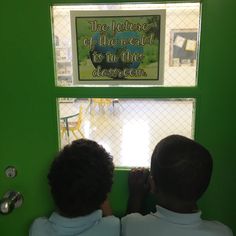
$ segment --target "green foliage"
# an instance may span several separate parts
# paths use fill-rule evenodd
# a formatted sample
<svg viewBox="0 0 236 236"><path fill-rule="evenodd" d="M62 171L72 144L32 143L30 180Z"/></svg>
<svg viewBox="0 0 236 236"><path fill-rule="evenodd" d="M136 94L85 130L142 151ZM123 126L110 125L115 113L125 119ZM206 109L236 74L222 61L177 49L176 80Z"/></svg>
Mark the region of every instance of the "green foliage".
<svg viewBox="0 0 236 236"><path fill-rule="evenodd" d="M85 45L84 47L83 42L85 38L86 37L82 37L80 41L78 41L78 47L79 45L78 49L79 61L81 62L88 59L89 57L89 50Z"/></svg>
<svg viewBox="0 0 236 236"><path fill-rule="evenodd" d="M158 42L154 43L156 44L146 46L145 48L144 46L144 56L145 56L142 62L142 64L146 66L147 65L152 63L157 62L158 58L159 50L158 46Z"/></svg>
<svg viewBox="0 0 236 236"><path fill-rule="evenodd" d="M89 63L89 51L90 51L89 47L84 45L84 39L90 40L96 32L91 32L91 26L90 22L94 21L96 20L99 25L105 24L111 28L107 31L102 33L107 35L108 39L113 37L111 27L112 19L117 23L123 23L127 20L135 24L136 23L143 24L145 23L149 25L149 30L146 32L140 32L141 35L147 35L154 34L154 41L152 45L148 45L148 44L143 47L144 51L144 58L140 64L139 68L144 68L148 69L148 72L152 74L153 70L155 72L156 70L153 65L157 66L159 57L159 49L158 42L159 44L160 22L160 16L141 16L139 17L104 17L98 18L94 17L84 18L78 18L77 23L77 33L79 61L82 66L80 69L81 75L85 76L86 78L90 77L94 67L90 61ZM89 70L89 75L88 73Z"/></svg>
<svg viewBox="0 0 236 236"><path fill-rule="evenodd" d="M147 20L147 22L150 26L149 30L145 33L148 35L152 33L154 34L154 38L157 39L161 38L160 37L160 16L153 16L146 18Z"/></svg>

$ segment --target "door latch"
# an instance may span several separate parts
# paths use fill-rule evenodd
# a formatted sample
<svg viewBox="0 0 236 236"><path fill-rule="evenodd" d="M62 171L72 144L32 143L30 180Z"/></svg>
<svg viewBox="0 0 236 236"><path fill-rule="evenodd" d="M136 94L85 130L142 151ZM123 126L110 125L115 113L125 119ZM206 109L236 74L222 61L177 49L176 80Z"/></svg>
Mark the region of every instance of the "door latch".
<svg viewBox="0 0 236 236"><path fill-rule="evenodd" d="M23 197L21 193L19 192L13 191L9 191L4 195L2 199L0 199L0 213L3 214L8 214L12 212L15 208L19 208L22 205L23 201Z"/></svg>

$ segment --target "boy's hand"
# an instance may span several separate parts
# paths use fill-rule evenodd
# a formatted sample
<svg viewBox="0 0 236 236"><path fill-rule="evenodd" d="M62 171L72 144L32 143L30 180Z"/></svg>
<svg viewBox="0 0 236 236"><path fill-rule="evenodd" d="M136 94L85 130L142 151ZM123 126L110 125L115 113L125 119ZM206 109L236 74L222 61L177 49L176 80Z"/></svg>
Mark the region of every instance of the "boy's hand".
<svg viewBox="0 0 236 236"><path fill-rule="evenodd" d="M150 189L149 180L150 173L148 169L146 168L134 168L130 170L128 182L130 196L143 199L146 196Z"/></svg>
<svg viewBox="0 0 236 236"><path fill-rule="evenodd" d="M128 202L127 213L138 212L142 213L141 212L141 209L142 203L145 197L146 197L150 190L149 177L150 173L148 169L146 168L135 168L130 171L128 180L129 192L129 198Z"/></svg>

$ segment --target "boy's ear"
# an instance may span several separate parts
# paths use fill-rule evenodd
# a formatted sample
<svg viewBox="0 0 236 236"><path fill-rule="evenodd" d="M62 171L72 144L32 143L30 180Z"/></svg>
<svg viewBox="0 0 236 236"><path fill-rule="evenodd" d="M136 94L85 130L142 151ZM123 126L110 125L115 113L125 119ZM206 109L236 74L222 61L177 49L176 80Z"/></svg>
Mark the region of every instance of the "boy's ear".
<svg viewBox="0 0 236 236"><path fill-rule="evenodd" d="M157 192L157 188L152 176L150 174L149 181L151 188L151 193L156 194Z"/></svg>

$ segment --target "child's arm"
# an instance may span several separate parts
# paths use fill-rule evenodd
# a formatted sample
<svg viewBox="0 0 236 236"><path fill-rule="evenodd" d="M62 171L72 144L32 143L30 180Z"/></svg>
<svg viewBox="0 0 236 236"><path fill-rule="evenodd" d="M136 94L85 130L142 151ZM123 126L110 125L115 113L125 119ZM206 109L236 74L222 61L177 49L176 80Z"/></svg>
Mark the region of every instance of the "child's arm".
<svg viewBox="0 0 236 236"><path fill-rule="evenodd" d="M148 169L144 168L135 168L130 171L128 182L129 190L129 196L127 210L127 214L137 212L142 213L142 204L150 189L149 181L149 177L150 173Z"/></svg>

